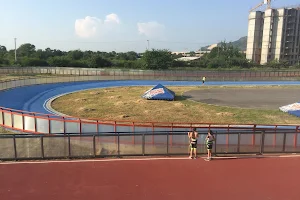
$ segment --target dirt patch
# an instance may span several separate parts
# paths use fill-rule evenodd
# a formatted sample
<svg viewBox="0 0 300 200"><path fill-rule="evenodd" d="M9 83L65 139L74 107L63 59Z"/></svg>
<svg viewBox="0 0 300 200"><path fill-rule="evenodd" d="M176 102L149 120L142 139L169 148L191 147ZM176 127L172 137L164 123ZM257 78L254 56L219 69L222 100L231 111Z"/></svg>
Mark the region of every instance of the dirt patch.
<svg viewBox="0 0 300 200"><path fill-rule="evenodd" d="M74 99L75 102L86 102L88 100L85 98L77 98L79 99Z"/></svg>
<svg viewBox="0 0 300 200"><path fill-rule="evenodd" d="M233 113L225 112L219 112L221 113L216 113L217 116L234 116L234 114Z"/></svg>
<svg viewBox="0 0 300 200"><path fill-rule="evenodd" d="M95 108L91 108L81 107L77 110L80 112L87 112L96 111L96 109Z"/></svg>

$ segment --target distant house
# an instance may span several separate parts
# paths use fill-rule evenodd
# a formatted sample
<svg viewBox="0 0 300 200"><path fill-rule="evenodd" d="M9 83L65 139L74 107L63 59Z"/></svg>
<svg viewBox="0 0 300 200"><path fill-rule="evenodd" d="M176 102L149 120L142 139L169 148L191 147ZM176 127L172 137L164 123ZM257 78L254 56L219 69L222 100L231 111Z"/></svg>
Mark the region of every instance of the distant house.
<svg viewBox="0 0 300 200"><path fill-rule="evenodd" d="M175 59L177 61L182 61L187 62L197 60L201 58L202 57L183 57Z"/></svg>

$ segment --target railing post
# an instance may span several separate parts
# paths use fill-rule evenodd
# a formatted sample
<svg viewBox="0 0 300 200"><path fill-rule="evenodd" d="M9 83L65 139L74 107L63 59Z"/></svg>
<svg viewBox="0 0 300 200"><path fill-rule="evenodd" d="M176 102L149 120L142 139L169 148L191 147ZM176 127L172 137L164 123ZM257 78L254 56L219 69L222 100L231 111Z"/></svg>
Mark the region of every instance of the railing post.
<svg viewBox="0 0 300 200"><path fill-rule="evenodd" d="M171 130L170 143L171 147L173 144L173 122L171 125Z"/></svg>
<svg viewBox="0 0 300 200"><path fill-rule="evenodd" d="M214 149L214 155L217 156L217 130L215 133L215 139L214 144L215 142Z"/></svg>
<svg viewBox="0 0 300 200"><path fill-rule="evenodd" d="M0 108L1 110L1 114L2 120L1 124L4 125L5 125L4 122L4 115L3 110L4 109Z"/></svg>
<svg viewBox="0 0 300 200"><path fill-rule="evenodd" d="M150 123L152 124L152 145L154 145L154 134L153 134L155 130L154 127L154 123Z"/></svg>
<svg viewBox="0 0 300 200"><path fill-rule="evenodd" d="M135 144L135 125L133 121L132 123L132 130L133 134L132 139L132 144Z"/></svg>
<svg viewBox="0 0 300 200"><path fill-rule="evenodd" d="M241 133L238 133L238 142L237 153L240 153L240 143Z"/></svg>
<svg viewBox="0 0 300 200"><path fill-rule="evenodd" d="M261 134L260 150L260 154L261 156L264 152L264 147L265 133L266 132L262 131Z"/></svg>
<svg viewBox="0 0 300 200"><path fill-rule="evenodd" d="M82 122L80 118L79 120L79 128L80 136L82 133Z"/></svg>
<svg viewBox="0 0 300 200"><path fill-rule="evenodd" d="M255 144L255 140L256 126L258 125L254 125L253 128L252 132L253 130L252 138L252 146L256 145Z"/></svg>
<svg viewBox="0 0 300 200"><path fill-rule="evenodd" d="M34 122L34 130L36 134L37 132L37 119L35 114L33 114Z"/></svg>
<svg viewBox="0 0 300 200"><path fill-rule="evenodd" d="M16 161L17 159L17 153L16 140L15 135L13 135L13 141L14 151L14 155Z"/></svg>
<svg viewBox="0 0 300 200"><path fill-rule="evenodd" d="M283 147L282 151L285 152L286 146L286 133L284 133L283 143Z"/></svg>
<svg viewBox="0 0 300 200"><path fill-rule="evenodd" d="M95 139L95 135L93 135L93 152L95 158L96 156L96 148Z"/></svg>
<svg viewBox="0 0 300 200"><path fill-rule="evenodd" d="M42 134L40 138L41 142L41 155L44 160L44 137Z"/></svg>
<svg viewBox="0 0 300 200"><path fill-rule="evenodd" d="M22 129L23 133L25 129L25 124L24 113L22 113Z"/></svg>
<svg viewBox="0 0 300 200"><path fill-rule="evenodd" d="M167 155L169 155L169 132L167 132Z"/></svg>
<svg viewBox="0 0 300 200"><path fill-rule="evenodd" d="M143 133L142 136L142 153L144 157L145 155L145 133Z"/></svg>
<svg viewBox="0 0 300 200"><path fill-rule="evenodd" d="M62 117L63 121L63 133L66 134L66 124L65 117Z"/></svg>
<svg viewBox="0 0 300 200"><path fill-rule="evenodd" d="M47 117L48 123L48 133L51 134L51 122L49 114Z"/></svg>
<svg viewBox="0 0 300 200"><path fill-rule="evenodd" d="M70 134L68 134L68 158L72 157L71 156L71 144L70 139L71 141L70 136Z"/></svg>
<svg viewBox="0 0 300 200"><path fill-rule="evenodd" d="M117 140L117 147L118 157L120 157L120 134L118 131L117 135L118 133Z"/></svg>
<svg viewBox="0 0 300 200"><path fill-rule="evenodd" d="M12 110L10 110L10 114L11 122L11 127L14 128L14 122L13 117Z"/></svg>
<svg viewBox="0 0 300 200"><path fill-rule="evenodd" d="M97 119L96 124L96 132L99 133L99 121Z"/></svg>

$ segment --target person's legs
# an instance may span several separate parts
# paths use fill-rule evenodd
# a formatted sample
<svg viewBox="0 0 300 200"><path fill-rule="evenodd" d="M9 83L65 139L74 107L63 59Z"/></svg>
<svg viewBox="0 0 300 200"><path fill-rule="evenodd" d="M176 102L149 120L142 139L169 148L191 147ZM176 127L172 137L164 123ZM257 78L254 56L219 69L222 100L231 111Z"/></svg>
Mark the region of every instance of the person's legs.
<svg viewBox="0 0 300 200"><path fill-rule="evenodd" d="M212 151L213 145L211 145L210 154L210 159L212 159Z"/></svg>
<svg viewBox="0 0 300 200"><path fill-rule="evenodd" d="M193 149L191 145L190 148L190 154L189 158L192 158L193 154Z"/></svg>
<svg viewBox="0 0 300 200"><path fill-rule="evenodd" d="M193 149L194 153L194 157L197 158L197 148L196 147Z"/></svg>

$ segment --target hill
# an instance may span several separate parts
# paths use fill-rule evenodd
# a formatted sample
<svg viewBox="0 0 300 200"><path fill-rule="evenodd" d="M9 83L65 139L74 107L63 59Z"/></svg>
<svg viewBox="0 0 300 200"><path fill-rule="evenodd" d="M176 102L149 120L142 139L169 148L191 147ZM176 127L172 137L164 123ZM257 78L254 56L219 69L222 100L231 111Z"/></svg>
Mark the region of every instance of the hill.
<svg viewBox="0 0 300 200"><path fill-rule="evenodd" d="M247 36L244 36L237 40L232 42L228 42L227 44L230 44L242 51L246 51L247 43ZM204 46L206 47L202 47L201 50L202 51L206 51L209 46ZM220 44L219 42L218 45Z"/></svg>

